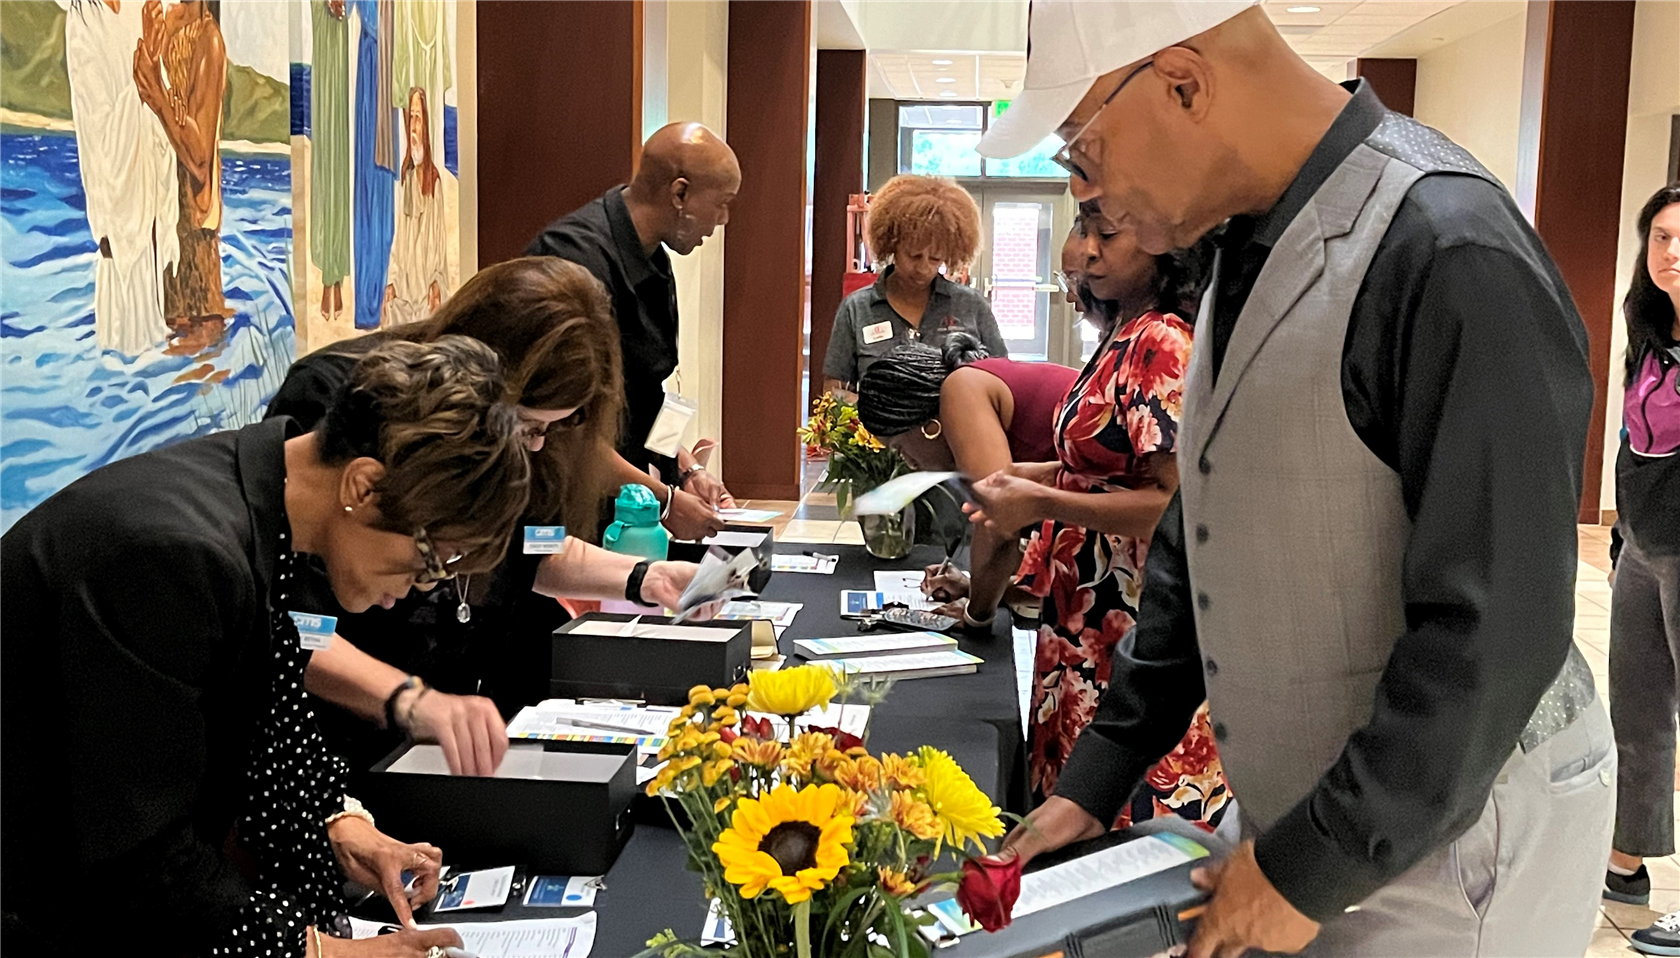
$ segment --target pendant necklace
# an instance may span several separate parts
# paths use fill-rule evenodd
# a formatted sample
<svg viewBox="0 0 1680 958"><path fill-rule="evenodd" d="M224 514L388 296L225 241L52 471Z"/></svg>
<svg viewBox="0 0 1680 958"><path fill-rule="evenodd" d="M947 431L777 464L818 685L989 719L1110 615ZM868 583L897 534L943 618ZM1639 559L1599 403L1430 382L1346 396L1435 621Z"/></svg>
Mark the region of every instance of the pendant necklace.
<svg viewBox="0 0 1680 958"><path fill-rule="evenodd" d="M465 624L469 622L472 614L471 609L467 601L467 595L470 584L470 576L462 576L457 579L457 589L459 602L456 615L459 622Z"/></svg>

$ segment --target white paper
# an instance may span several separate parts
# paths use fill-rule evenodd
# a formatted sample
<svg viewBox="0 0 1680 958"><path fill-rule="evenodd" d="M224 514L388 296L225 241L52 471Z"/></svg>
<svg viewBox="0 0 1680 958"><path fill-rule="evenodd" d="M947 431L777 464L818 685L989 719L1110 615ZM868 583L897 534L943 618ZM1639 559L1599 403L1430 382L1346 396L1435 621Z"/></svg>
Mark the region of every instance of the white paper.
<svg viewBox="0 0 1680 958"><path fill-rule="evenodd" d="M843 617L854 616L865 612L870 613L877 612L889 605L901 604L912 611L930 611L944 604L921 593L918 587L906 590L842 590L840 594L840 612ZM848 608L848 597L855 594L864 596L864 607L857 613Z"/></svg>
<svg viewBox="0 0 1680 958"><path fill-rule="evenodd" d="M772 657L760 659L753 659L750 663L751 671L778 671L784 664L786 657L779 654Z"/></svg>
<svg viewBox="0 0 1680 958"><path fill-rule="evenodd" d="M892 515L901 512L922 494L940 483L959 477L959 472L914 472L892 479L854 499L852 513L857 516L873 514Z"/></svg>
<svg viewBox="0 0 1680 958"><path fill-rule="evenodd" d="M680 713L677 708L598 703L579 703L570 699L552 699L522 709L507 728L508 738L571 741L589 741L626 744L633 743L644 749L657 751L664 743L669 722Z"/></svg>
<svg viewBox="0 0 1680 958"><path fill-rule="evenodd" d="M949 670L950 674L960 674L972 671L984 660L971 654L954 649L948 651L894 655L881 655L825 660L815 663L842 670L848 674L884 675L906 677L905 673L928 672L939 670Z"/></svg>
<svg viewBox="0 0 1680 958"><path fill-rule="evenodd" d="M453 877L440 887L437 900L433 907L433 913L449 911L501 906L506 903L515 873L513 865L499 868L468 872Z"/></svg>
<svg viewBox="0 0 1680 958"><path fill-rule="evenodd" d="M690 422L698 411L698 404L675 393L667 392L660 410L645 440L645 448L662 456L673 457L680 451L684 434Z"/></svg>
<svg viewBox="0 0 1680 958"><path fill-rule="evenodd" d="M957 649L957 640L939 633L923 631L795 640L795 651L808 658L838 657L842 658L923 651L933 651Z"/></svg>
<svg viewBox="0 0 1680 958"><path fill-rule="evenodd" d="M726 508L718 510L718 515L728 522L753 524L767 522L781 516L781 512L774 510L760 510L741 508Z"/></svg>
<svg viewBox="0 0 1680 958"><path fill-rule="evenodd" d="M832 703L821 708L809 711L795 718L796 729L823 728L838 728L844 732L862 737L867 727L871 712L870 706L859 704ZM748 712L750 717L769 720L773 730L773 737L786 740L786 723L783 717L766 713Z"/></svg>
<svg viewBox="0 0 1680 958"><path fill-rule="evenodd" d="M464 949L483 958L587 958L593 946L597 924L597 913L589 912L579 917L511 920L507 921L422 925L421 928L452 928L462 939Z"/></svg>
<svg viewBox="0 0 1680 958"><path fill-rule="evenodd" d="M583 621L568 630L568 634L649 638L689 641L726 642L736 635L736 631L726 629L641 622L616 622L602 619Z"/></svg>
<svg viewBox="0 0 1680 958"><path fill-rule="evenodd" d="M924 570L877 570L873 575L876 590L887 592L911 591L920 594L920 588L926 576Z"/></svg>
<svg viewBox="0 0 1680 958"><path fill-rule="evenodd" d="M838 562L838 555L799 555L777 554L772 557L771 567L773 572L820 574L833 574Z"/></svg>
<svg viewBox="0 0 1680 958"><path fill-rule="evenodd" d="M749 582L752 572L758 568L760 560L756 552L747 549L730 556L720 549L708 549L688 586L679 600L676 621L682 621L713 603L753 594Z"/></svg>
<svg viewBox="0 0 1680 958"><path fill-rule="evenodd" d="M1208 857L1208 849L1190 839L1174 834L1155 834L1118 845L1022 876L1019 896L1012 912L1012 920L1040 911L1198 859ZM953 900L938 902L930 908L953 933L963 934L976 929Z"/></svg>
<svg viewBox="0 0 1680 958"><path fill-rule="evenodd" d="M550 906L532 906L530 899L537 886L538 878L553 878L566 877L566 883L562 896L563 902L560 907L577 908L585 908L593 906L598 890L603 889L602 876L531 876L527 878L523 902L526 907L552 907Z"/></svg>
<svg viewBox="0 0 1680 958"><path fill-rule="evenodd" d="M784 629L791 625L796 615L803 607L803 603L770 602L734 600L725 604L714 618L723 621L752 620L768 620L778 627Z"/></svg>
<svg viewBox="0 0 1680 958"><path fill-rule="evenodd" d="M701 541L703 545L717 545L729 548L759 548L764 542L768 533L760 532L751 532L732 530L723 530Z"/></svg>
<svg viewBox="0 0 1680 958"><path fill-rule="evenodd" d="M711 899L701 936L701 946L707 946L717 944L731 944L736 940L731 922L723 910L720 899Z"/></svg>

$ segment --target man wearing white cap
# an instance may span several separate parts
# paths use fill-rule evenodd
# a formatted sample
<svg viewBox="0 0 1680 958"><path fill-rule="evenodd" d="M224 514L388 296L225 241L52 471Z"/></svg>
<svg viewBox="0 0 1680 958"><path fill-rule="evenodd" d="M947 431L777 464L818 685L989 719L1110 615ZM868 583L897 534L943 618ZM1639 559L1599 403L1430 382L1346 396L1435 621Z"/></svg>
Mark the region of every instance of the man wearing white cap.
<svg viewBox="0 0 1680 958"><path fill-rule="evenodd" d="M1010 841L1023 856L1103 828L1149 766L1175 745L1205 694L1246 839L1233 856L1200 876L1213 895L1189 953L1226 958L1250 949L1335 955L1581 955L1590 937L1609 835L1616 753L1590 671L1572 643L1575 518L1592 396L1583 329L1563 280L1507 193L1470 155L1437 132L1385 109L1365 83L1330 83L1293 54L1261 10L1245 2L1033 2L1025 89L980 144L986 156L1014 156L1056 132L1075 198L1097 201L1152 254L1183 246L1224 223L1215 275L1199 314L1179 437L1180 489L1151 546L1137 628L1116 653L1110 689L1047 802Z"/></svg>

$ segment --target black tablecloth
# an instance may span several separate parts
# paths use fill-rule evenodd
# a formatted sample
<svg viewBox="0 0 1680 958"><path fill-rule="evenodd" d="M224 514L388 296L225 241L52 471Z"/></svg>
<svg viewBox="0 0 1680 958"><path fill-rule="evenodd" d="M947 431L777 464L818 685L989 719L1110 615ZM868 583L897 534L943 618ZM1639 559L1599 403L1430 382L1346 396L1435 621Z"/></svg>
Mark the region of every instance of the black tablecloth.
<svg viewBox="0 0 1680 958"><path fill-rule="evenodd" d="M1016 812L1024 811L1025 759L1011 635L1005 616L999 616L991 636L959 635L961 649L984 659L976 674L907 680L897 685L870 718L871 751L906 751L924 744L946 749L1000 806ZM684 845L674 829L644 808L634 834L608 875L594 905L599 923L593 957L624 958L643 949L648 938L668 928L686 940L699 937L707 910L698 874L687 870ZM870 556L862 547L777 544L783 553L820 552L842 556L834 575L776 574L762 596L766 601L801 602L805 605L781 639L782 651L791 655L793 639L857 635L857 623L839 616L839 592L843 589L873 589L875 570L919 569L942 560L944 554L931 547L920 547L904 560L884 561ZM499 912L448 915L451 922L581 915L577 909L532 908L511 904Z"/></svg>

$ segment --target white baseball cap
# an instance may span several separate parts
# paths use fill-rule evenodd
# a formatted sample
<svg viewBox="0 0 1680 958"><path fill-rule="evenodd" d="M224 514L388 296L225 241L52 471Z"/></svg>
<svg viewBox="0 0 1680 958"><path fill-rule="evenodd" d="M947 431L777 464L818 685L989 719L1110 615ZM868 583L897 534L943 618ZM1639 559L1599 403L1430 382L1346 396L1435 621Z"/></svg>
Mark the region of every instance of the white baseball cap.
<svg viewBox="0 0 1680 958"><path fill-rule="evenodd" d="M1243 12L1258 0L1032 0L1029 7L1028 58L1023 89L980 141L977 152L991 158L1009 158L1027 152L1060 127L1099 77L1206 31Z"/></svg>

